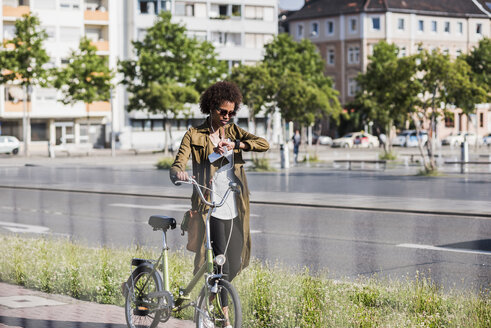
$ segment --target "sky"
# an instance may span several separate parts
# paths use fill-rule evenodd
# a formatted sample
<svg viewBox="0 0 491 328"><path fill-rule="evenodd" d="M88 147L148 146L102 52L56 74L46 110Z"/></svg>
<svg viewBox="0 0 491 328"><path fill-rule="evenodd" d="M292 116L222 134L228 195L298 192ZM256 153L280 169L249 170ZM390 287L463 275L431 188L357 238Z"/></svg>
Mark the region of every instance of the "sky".
<svg viewBox="0 0 491 328"><path fill-rule="evenodd" d="M280 0L280 7L281 9L290 10L296 10L300 9L303 5L304 4L304 0Z"/></svg>

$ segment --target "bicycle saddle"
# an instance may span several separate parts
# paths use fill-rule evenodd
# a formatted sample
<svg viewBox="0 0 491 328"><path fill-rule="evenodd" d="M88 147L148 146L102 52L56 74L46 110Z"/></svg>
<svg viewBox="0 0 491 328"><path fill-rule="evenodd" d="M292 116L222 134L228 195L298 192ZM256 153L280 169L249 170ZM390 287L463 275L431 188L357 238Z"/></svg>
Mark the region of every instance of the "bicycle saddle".
<svg viewBox="0 0 491 328"><path fill-rule="evenodd" d="M159 215L152 215L149 219L149 225L153 227L153 230L157 230L161 229L165 231L166 231L170 228L171 230L176 228L176 220L173 218L165 216Z"/></svg>

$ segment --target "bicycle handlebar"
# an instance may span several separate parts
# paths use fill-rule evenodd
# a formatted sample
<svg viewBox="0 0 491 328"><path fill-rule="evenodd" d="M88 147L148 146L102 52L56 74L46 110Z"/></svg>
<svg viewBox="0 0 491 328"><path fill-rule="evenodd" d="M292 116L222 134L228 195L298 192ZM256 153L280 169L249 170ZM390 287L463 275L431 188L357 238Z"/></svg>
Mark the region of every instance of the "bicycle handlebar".
<svg viewBox="0 0 491 328"><path fill-rule="evenodd" d="M200 197L203 202L207 205L215 208L223 206L231 191L238 192L239 192L239 190L237 186L237 183L233 182L229 182L229 187L226 192L221 201L217 204L214 202L208 202L202 192L200 186L197 181L193 178L189 177L187 181L181 180L175 181L174 184L178 186L184 183L184 184L188 184L193 185L196 190L197 190Z"/></svg>

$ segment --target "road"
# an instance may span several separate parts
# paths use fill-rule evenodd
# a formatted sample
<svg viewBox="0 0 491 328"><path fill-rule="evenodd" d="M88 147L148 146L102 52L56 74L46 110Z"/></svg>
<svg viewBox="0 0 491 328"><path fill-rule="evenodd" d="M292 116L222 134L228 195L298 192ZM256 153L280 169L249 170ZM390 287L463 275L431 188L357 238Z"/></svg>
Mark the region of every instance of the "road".
<svg viewBox="0 0 491 328"><path fill-rule="evenodd" d="M426 273L441 286L475 290L491 286L491 219L481 217L441 215L422 215L385 212L253 204L251 210L251 225L253 244L253 256L268 262L278 261L295 270L305 266L314 271L328 271L332 278L355 278L360 275L398 278L413 277L417 271ZM148 217L153 214L164 214L180 218L189 205L187 200L56 191L25 190L0 188L0 233L8 233L13 231L40 235L69 236L81 242L93 245L129 246L137 244L159 247L161 240L160 234L153 232L147 224ZM183 247L184 239L176 230L169 234L171 248Z"/></svg>

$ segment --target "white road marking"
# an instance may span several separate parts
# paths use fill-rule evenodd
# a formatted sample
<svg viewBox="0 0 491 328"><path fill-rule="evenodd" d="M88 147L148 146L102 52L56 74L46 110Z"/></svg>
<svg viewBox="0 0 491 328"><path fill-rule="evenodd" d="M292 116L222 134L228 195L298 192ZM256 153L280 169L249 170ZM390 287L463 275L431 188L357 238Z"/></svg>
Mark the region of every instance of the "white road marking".
<svg viewBox="0 0 491 328"><path fill-rule="evenodd" d="M443 247L434 246L430 245L414 244L398 244L397 247L413 248L418 249L423 249L437 251L457 252L458 253L478 254L483 255L491 255L491 251L478 250L466 249L462 249Z"/></svg>
<svg viewBox="0 0 491 328"><path fill-rule="evenodd" d="M3 226L3 228L13 232L30 233L37 233L41 234L46 233L50 230L48 227L34 225L20 224L21 223L4 222L0 221L0 226Z"/></svg>
<svg viewBox="0 0 491 328"><path fill-rule="evenodd" d="M169 211L180 211L184 212L188 210L189 210L190 206L188 205L171 204L155 205L144 205L136 204L116 203L111 203L113 204L108 204L109 206L118 207L130 208L151 209ZM255 214L250 214L250 217L259 217L259 215Z"/></svg>

